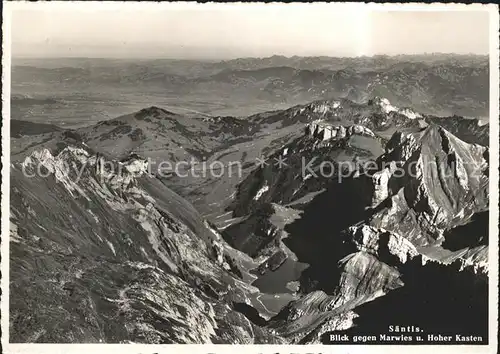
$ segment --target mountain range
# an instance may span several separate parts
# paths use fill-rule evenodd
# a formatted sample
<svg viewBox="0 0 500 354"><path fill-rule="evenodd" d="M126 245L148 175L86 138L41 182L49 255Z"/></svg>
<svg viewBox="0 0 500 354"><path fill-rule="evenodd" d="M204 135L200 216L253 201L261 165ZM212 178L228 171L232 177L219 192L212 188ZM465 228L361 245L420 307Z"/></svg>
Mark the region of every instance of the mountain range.
<svg viewBox="0 0 500 354"><path fill-rule="evenodd" d="M457 115L439 116L409 104L425 90L430 100L424 105L448 110L450 103L436 102L446 95L447 86L459 98L458 87L474 93L472 110L488 103L480 88L488 69L439 62L398 64L384 57L368 60L389 72L390 84L381 76L377 85L397 93L390 97L381 96L367 86L378 77L372 68L363 73L345 69L255 68L251 60L239 60L230 65L241 67L183 81L180 85L224 82L232 88L261 85L264 92L317 95L322 87L331 87L329 93L349 91L353 95L364 95L362 102L343 95L242 117L175 112L155 106L85 126L72 128L13 119L11 123L11 181L10 338L14 342L209 343L327 343L329 333L367 333L386 331L389 324L418 325L431 333L444 329L488 337L489 124ZM238 161L242 173L219 175L210 170L207 176L162 174L156 169L161 161L186 162L184 171L218 161L225 167ZM297 61L297 66L307 66L307 60L277 57L268 59L271 63ZM59 69L46 69L49 76ZM410 86L407 75L416 80Z"/></svg>
<svg viewBox="0 0 500 354"><path fill-rule="evenodd" d="M375 96L385 97L396 106L403 107L409 106L422 113L443 116L459 115L487 120L489 101L489 65L487 56L465 56L435 54L416 56L384 56L349 58L313 57L291 57L247 58L216 62L164 59L136 61L101 59L15 59L13 63L11 109L14 119L36 119L40 122L85 126L154 105L163 107L176 113L195 112L213 116L222 115L245 117L254 114L324 99L345 98L362 105Z"/></svg>

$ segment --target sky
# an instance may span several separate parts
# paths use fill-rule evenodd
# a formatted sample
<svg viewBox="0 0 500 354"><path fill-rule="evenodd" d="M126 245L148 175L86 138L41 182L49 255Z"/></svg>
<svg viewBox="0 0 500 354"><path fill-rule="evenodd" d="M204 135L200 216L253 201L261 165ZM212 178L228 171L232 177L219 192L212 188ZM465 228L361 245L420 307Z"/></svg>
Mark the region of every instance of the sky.
<svg viewBox="0 0 500 354"><path fill-rule="evenodd" d="M266 57L274 55L297 56L344 56L414 54L435 52L469 54L489 54L489 12L480 10L468 11L383 11L365 7L336 4L215 5L169 6L165 4L144 4L137 3L133 6L110 7L86 4L86 6L36 6L18 8L12 11L11 24L12 57L82 57L129 58L229 59L240 57Z"/></svg>

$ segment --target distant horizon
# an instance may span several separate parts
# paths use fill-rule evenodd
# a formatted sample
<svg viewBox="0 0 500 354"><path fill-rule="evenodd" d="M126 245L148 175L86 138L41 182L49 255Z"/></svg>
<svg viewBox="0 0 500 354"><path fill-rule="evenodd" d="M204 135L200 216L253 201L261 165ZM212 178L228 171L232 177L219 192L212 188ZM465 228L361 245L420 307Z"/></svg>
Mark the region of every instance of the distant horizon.
<svg viewBox="0 0 500 354"><path fill-rule="evenodd" d="M349 56L313 55L292 55L290 56L278 54L274 54L269 56L263 56L259 57L255 56L222 58L204 58L168 57L157 56L157 57L119 57L79 56L12 56L11 59L33 60L66 59L79 59L114 60L156 60L189 61L223 62L225 61L244 60L263 60L277 57L286 59L301 58L305 59L310 58L341 59L373 58L382 57L392 58L399 57L438 56L472 57L489 57L489 54L469 53L441 52L425 52L421 53L384 54Z"/></svg>

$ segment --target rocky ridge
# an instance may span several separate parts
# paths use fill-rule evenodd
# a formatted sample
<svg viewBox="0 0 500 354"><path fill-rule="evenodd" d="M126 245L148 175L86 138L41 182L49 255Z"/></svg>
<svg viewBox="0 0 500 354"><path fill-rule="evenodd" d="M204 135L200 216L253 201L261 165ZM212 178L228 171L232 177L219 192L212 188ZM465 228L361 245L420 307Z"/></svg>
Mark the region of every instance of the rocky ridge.
<svg viewBox="0 0 500 354"><path fill-rule="evenodd" d="M306 134L313 136L321 140L329 140L333 138L340 139L347 138L355 134L362 135L375 138L375 134L369 129L361 125L357 125L357 124L346 127L341 125L335 126L321 120L317 120L310 123L306 126Z"/></svg>
<svg viewBox="0 0 500 354"><path fill-rule="evenodd" d="M378 226L385 227L401 234L413 242L424 245L440 238L443 229L452 226L456 219L465 220L473 214L488 209L488 148L463 142L441 127L433 125L417 134L395 134L387 145L385 153L379 158L378 163L382 168L373 175L375 190L372 209L385 202L388 207L371 217Z"/></svg>

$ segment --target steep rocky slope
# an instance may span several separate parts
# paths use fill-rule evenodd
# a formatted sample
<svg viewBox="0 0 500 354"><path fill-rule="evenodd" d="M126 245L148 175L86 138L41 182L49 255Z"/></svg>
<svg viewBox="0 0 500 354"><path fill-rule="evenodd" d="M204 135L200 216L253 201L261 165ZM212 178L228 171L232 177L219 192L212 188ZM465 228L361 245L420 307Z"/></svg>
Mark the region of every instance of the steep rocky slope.
<svg viewBox="0 0 500 354"><path fill-rule="evenodd" d="M376 159L383 151L383 145L381 139L368 129L358 125L342 126L331 126L325 123L315 121L302 130L302 136L285 145L273 154L267 156L265 164L256 169L239 185L234 201L228 210L233 210L235 216L242 216L262 204L273 202L285 205L299 200L312 193L320 191L331 181L354 173ZM338 135L325 139L325 130L340 131Z"/></svg>
<svg viewBox="0 0 500 354"><path fill-rule="evenodd" d="M478 119L471 119L456 115L450 116L436 116L422 113L406 106L396 106L384 96L370 96L366 100L360 103L346 98L339 98L314 101L303 105L299 105L283 110L253 115L248 118L251 122L256 122L263 130L267 127L275 129L295 125L300 125L317 120L322 120L335 125L349 125L356 124L361 125L377 133L387 139L391 137L393 133L399 130L415 131L430 124L440 125L461 139L469 143L477 143L485 146L489 144L489 128L488 124Z"/></svg>
<svg viewBox="0 0 500 354"><path fill-rule="evenodd" d="M469 119L459 116L455 116L447 118L436 117L428 116L426 120L443 127L448 131L466 142L479 144L485 146L489 146L489 131L490 129L489 124L485 124L485 122L478 119Z"/></svg>
<svg viewBox="0 0 500 354"><path fill-rule="evenodd" d="M378 161L380 170L373 174L374 183L377 187L373 197L372 208L382 207L380 211L375 211L371 218L376 225L403 234L414 243L424 245L439 239L444 228L453 227L457 220L465 221L474 213L486 210L488 206L488 148L478 145L467 144L454 136L441 127L433 125L417 134L395 134L386 146L386 152Z"/></svg>
<svg viewBox="0 0 500 354"><path fill-rule="evenodd" d="M488 280L482 275L478 275L471 267L464 269L458 263L446 266L431 262L423 265L421 256L416 257L392 272L380 268L380 263L370 264L370 257L357 255L351 258L358 262L362 259L367 259L364 263L368 268L381 273L377 275L371 274L367 279L355 280L360 295L339 305L337 298L322 291L309 292L298 300L289 303L280 314L273 318L269 325L291 342L299 344L320 343L331 344L330 334L348 334L352 336L372 336L376 333L388 333L389 326L404 328L419 328L424 336L428 333L444 333L441 335L451 335L454 342L456 333L480 336L484 339L480 344L488 344ZM386 286L373 293L381 278L393 273L391 278L396 280L392 286ZM405 344L400 340L386 340L383 344ZM381 344L379 339L371 343ZM385 264L385 269L392 269ZM464 344L455 342L449 344Z"/></svg>
<svg viewBox="0 0 500 354"><path fill-rule="evenodd" d="M251 120L263 124L270 125L279 123L283 126L299 123L307 123L319 119L335 122L361 124L373 130L385 131L392 127L396 126L401 128L406 125L413 126L418 126L418 122L415 118L421 118L421 115L408 108L402 109L393 106L386 98L376 97L363 103L357 103L348 99L334 99L314 101L303 105L294 106L286 110L255 115L248 118Z"/></svg>
<svg viewBox="0 0 500 354"><path fill-rule="evenodd" d="M276 343L279 338L249 321L244 315L234 310L234 303L263 305L257 300L258 290L242 282L240 269L245 270L245 257L230 249L201 218L191 205L171 191L156 178L147 174L145 160L133 157L124 162L106 160L84 146L69 145L54 155L47 149L36 150L11 168L10 329L12 342L209 343Z"/></svg>

